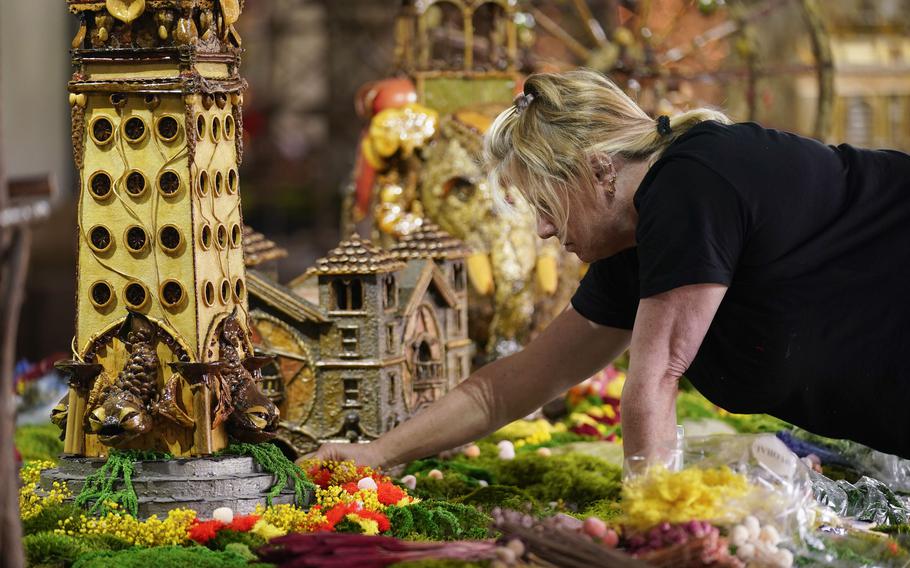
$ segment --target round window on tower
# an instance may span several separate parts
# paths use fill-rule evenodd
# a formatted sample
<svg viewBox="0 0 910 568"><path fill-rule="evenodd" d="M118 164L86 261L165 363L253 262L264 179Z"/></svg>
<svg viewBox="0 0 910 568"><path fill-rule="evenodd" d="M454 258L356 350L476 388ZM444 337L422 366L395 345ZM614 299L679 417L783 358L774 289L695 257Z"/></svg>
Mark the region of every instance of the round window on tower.
<svg viewBox="0 0 910 568"><path fill-rule="evenodd" d="M108 228L102 225L98 225L90 228L88 235L90 247L96 252L101 253L107 252L113 245L113 238Z"/></svg>
<svg viewBox="0 0 910 568"><path fill-rule="evenodd" d="M186 298L186 294L183 285L174 279L167 280L161 285L160 296L162 304L168 309L173 310L180 308L185 304Z"/></svg>
<svg viewBox="0 0 910 568"><path fill-rule="evenodd" d="M238 184L238 178L237 173L235 169L230 169L228 175L228 184L227 189L229 193L233 194L237 192Z"/></svg>
<svg viewBox="0 0 910 568"><path fill-rule="evenodd" d="M229 141L234 139L235 133L235 121L233 115L227 114L224 119L224 135L225 139Z"/></svg>
<svg viewBox="0 0 910 568"><path fill-rule="evenodd" d="M180 251L183 245L183 239L181 231L173 224L164 225L159 231L158 236L158 241L161 247L167 252L172 254Z"/></svg>
<svg viewBox="0 0 910 568"><path fill-rule="evenodd" d="M140 310L146 307L149 301L149 295L148 290L145 285L137 281L127 284L124 290L124 299L127 306L135 310Z"/></svg>
<svg viewBox="0 0 910 568"><path fill-rule="evenodd" d="M123 134L127 141L131 143L137 144L141 142L146 138L148 131L145 121L136 115L127 119L123 124Z"/></svg>
<svg viewBox="0 0 910 568"><path fill-rule="evenodd" d="M107 172L101 171L97 171L90 176L89 181L89 186L91 194L96 200L101 201L108 199L112 194L112 181L111 177Z"/></svg>
<svg viewBox="0 0 910 568"><path fill-rule="evenodd" d="M198 178L197 191L200 197L207 196L209 189L209 177L208 173L204 169L199 173Z"/></svg>
<svg viewBox="0 0 910 568"><path fill-rule="evenodd" d="M127 249L131 252L135 253L139 253L145 250L148 244L148 237L146 232L142 227L136 226L130 226L125 232L125 236L124 236Z"/></svg>
<svg viewBox="0 0 910 568"><path fill-rule="evenodd" d="M237 278L234 283L234 295L235 301L239 303L244 301L245 288L243 280L239 278Z"/></svg>
<svg viewBox="0 0 910 568"><path fill-rule="evenodd" d="M203 250L207 250L211 247L212 241L212 233L210 225L204 224L201 229L200 234L200 245Z"/></svg>
<svg viewBox="0 0 910 568"><path fill-rule="evenodd" d="M205 305L210 307L214 304L215 300L215 287L211 281L205 281L203 287L203 301Z"/></svg>
<svg viewBox="0 0 910 568"><path fill-rule="evenodd" d="M180 123L176 117L169 115L158 117L156 124L156 131L159 138L166 143L170 143L176 141L180 133Z"/></svg>
<svg viewBox="0 0 910 568"><path fill-rule="evenodd" d="M126 181L126 190L129 195L135 198L141 197L145 193L147 186L147 181L145 175L141 172L137 170L132 170L127 174Z"/></svg>
<svg viewBox="0 0 910 568"><path fill-rule="evenodd" d="M166 198L174 198L178 193L181 186L181 181L179 176L174 170L165 170L158 176L158 189L161 195Z"/></svg>
<svg viewBox="0 0 910 568"><path fill-rule="evenodd" d="M226 279L222 279L220 287L220 299L223 304L227 304L231 297L231 287L230 282Z"/></svg>
<svg viewBox="0 0 910 568"><path fill-rule="evenodd" d="M114 294L111 286L107 281L101 280L93 283L90 288L90 300L93 306L99 310L103 310L111 306L114 301Z"/></svg>
<svg viewBox="0 0 910 568"><path fill-rule="evenodd" d="M94 143L100 146L104 146L108 144L113 140L114 126L112 120L105 116L98 116L92 120L89 130L90 136Z"/></svg>

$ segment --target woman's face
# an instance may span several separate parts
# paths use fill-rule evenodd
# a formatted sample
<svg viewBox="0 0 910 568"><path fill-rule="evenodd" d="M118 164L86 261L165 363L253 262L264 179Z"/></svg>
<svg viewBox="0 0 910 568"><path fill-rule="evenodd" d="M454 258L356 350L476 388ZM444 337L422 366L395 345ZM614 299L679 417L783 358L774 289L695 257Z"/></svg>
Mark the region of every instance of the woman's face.
<svg viewBox="0 0 910 568"><path fill-rule="evenodd" d="M537 233L543 239L557 237L567 251L576 254L580 260L588 263L611 256L634 245L634 231L630 242L627 219L622 218L618 198L596 181L595 187L579 188L574 191L566 198L568 207L568 218L564 234L560 234L556 221L540 214L537 220Z"/></svg>

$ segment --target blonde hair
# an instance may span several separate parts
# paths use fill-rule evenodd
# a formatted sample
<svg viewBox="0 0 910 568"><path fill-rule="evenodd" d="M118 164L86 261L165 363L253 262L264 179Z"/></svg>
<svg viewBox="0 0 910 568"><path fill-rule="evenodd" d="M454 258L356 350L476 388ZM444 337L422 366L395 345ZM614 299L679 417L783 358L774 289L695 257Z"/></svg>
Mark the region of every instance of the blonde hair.
<svg viewBox="0 0 910 568"><path fill-rule="evenodd" d="M696 124L708 120L729 124L731 119L719 111L702 107L669 117L670 133L658 132L658 124L615 84L600 73L589 70L575 70L569 72L530 75L525 81L524 92L514 105L499 115L485 136L483 157L491 186L500 198L506 186L514 185L537 214L553 221L564 232L568 217L568 192L570 186L592 187L594 179L589 156L600 153L647 161L651 166L672 142Z"/></svg>

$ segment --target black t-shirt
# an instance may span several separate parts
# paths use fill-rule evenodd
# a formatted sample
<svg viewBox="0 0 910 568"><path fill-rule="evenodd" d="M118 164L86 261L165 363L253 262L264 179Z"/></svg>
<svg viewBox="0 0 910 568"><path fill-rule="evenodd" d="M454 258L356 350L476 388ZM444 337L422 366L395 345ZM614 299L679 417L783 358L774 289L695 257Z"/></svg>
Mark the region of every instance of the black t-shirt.
<svg viewBox="0 0 910 568"><path fill-rule="evenodd" d="M727 125L705 121L677 139L647 173L633 200L639 216L635 247L592 264L571 303L587 319L608 326L632 329L639 300L681 286L699 283L722 283L729 288L686 375L709 400L732 412L771 414L821 435L852 439L884 451L910 457L910 160L910 156L896 151L859 149L846 145L835 147L750 123Z"/></svg>

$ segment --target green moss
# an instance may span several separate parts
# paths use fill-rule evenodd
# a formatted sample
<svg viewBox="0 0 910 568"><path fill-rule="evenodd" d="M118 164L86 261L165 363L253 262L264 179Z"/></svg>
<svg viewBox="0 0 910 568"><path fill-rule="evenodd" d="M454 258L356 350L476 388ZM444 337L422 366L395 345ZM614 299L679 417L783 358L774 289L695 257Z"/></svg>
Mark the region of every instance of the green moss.
<svg viewBox="0 0 910 568"><path fill-rule="evenodd" d="M450 500L454 500L465 496L476 490L480 485L475 481L470 480L447 471L443 479L434 479L429 477L421 476L414 490L409 490L410 494L425 500L429 499Z"/></svg>
<svg viewBox="0 0 910 568"><path fill-rule="evenodd" d="M462 497L459 502L488 512L497 507L506 509L523 510L530 505L533 512L539 514L542 510L538 502L526 492L516 487L505 485L494 485L486 487L481 487Z"/></svg>
<svg viewBox="0 0 910 568"><path fill-rule="evenodd" d="M82 510L74 505L67 503L52 507L48 507L43 509L36 515L22 522L23 534L27 535L56 530L60 525L60 521L71 518L77 518L82 514Z"/></svg>
<svg viewBox="0 0 910 568"><path fill-rule="evenodd" d="M218 532L215 537L210 540L206 543L207 547L213 550L226 550L229 544L238 543L244 545L250 550L263 546L267 542L263 538L255 534L224 529Z"/></svg>
<svg viewBox="0 0 910 568"><path fill-rule="evenodd" d="M618 500L621 487L621 469L599 458L577 454L570 454L543 459L533 455L521 455L510 461L503 461L497 476L499 484L519 487L541 503L562 502L573 510L584 510L595 502L607 499Z"/></svg>
<svg viewBox="0 0 910 568"><path fill-rule="evenodd" d="M609 499L605 499L596 502L580 513L576 514L577 517L582 519L593 516L608 522L615 520L622 514L622 510L620 501Z"/></svg>
<svg viewBox="0 0 910 568"><path fill-rule="evenodd" d="M48 460L56 462L63 449L63 444L60 438L60 429L52 423L33 425L24 425L17 428L14 437L15 444L24 461L37 460Z"/></svg>
<svg viewBox="0 0 910 568"><path fill-rule="evenodd" d="M234 552L226 551L213 551L201 546L192 547L174 547L134 548L122 551L96 552L82 556L74 563L73 568L109 568L113 566L120 568L146 568L151 567L184 568L241 568L255 565L247 563L247 559L243 556Z"/></svg>
<svg viewBox="0 0 910 568"><path fill-rule="evenodd" d="M677 398L677 420L681 422L685 420L696 420L711 418L720 420L728 424L741 433L751 433L774 432L793 429L793 425L766 414L742 415L720 413L718 408L695 390L690 391L680 391Z"/></svg>
<svg viewBox="0 0 910 568"><path fill-rule="evenodd" d="M70 566L80 557L86 554L102 551L123 550L132 546L128 543L115 537L107 535L77 537L49 532L36 533L24 536L23 545L29 566L39 565L61 567Z"/></svg>

